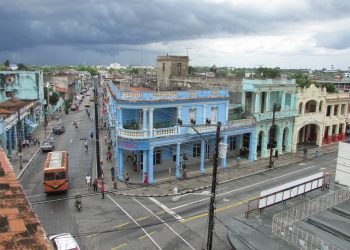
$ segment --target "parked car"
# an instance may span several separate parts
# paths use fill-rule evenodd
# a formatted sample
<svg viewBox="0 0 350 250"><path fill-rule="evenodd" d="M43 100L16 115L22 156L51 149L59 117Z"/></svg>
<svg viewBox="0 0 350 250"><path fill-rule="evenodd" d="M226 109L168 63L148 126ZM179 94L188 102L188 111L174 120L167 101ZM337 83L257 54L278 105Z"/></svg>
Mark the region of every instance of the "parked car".
<svg viewBox="0 0 350 250"><path fill-rule="evenodd" d="M49 237L49 238L53 245L55 250L72 250L70 249L80 250L78 243L76 241L72 235L68 233L61 233L63 234L54 235Z"/></svg>
<svg viewBox="0 0 350 250"><path fill-rule="evenodd" d="M90 107L90 103L88 99L87 99L84 104L85 107Z"/></svg>
<svg viewBox="0 0 350 250"><path fill-rule="evenodd" d="M56 126L53 128L53 133L60 135L60 134L64 133L65 129L63 125L60 124Z"/></svg>
<svg viewBox="0 0 350 250"><path fill-rule="evenodd" d="M41 145L41 150L44 152L48 151L52 151L54 148L54 139L52 138L49 138L45 139Z"/></svg>
<svg viewBox="0 0 350 250"><path fill-rule="evenodd" d="M76 105L74 103L71 107L71 111L76 111L77 109Z"/></svg>

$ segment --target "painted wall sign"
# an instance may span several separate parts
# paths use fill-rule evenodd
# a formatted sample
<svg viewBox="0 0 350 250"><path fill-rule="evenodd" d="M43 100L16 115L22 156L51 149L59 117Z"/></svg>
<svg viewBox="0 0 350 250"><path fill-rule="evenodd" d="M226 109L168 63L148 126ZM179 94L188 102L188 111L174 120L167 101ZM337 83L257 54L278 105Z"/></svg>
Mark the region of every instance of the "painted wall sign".
<svg viewBox="0 0 350 250"><path fill-rule="evenodd" d="M130 150L149 150L150 146L150 143L148 142L142 142L128 141L124 141L118 140L118 147L123 149Z"/></svg>

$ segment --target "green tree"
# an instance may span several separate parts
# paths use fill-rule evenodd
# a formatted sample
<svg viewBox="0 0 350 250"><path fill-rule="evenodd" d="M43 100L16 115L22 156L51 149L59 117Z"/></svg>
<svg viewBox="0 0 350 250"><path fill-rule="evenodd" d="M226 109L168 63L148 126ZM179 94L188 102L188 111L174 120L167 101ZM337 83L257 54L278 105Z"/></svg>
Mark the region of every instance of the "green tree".
<svg viewBox="0 0 350 250"><path fill-rule="evenodd" d="M5 60L4 65L5 67L9 67L10 66L10 62L7 58L7 60Z"/></svg>
<svg viewBox="0 0 350 250"><path fill-rule="evenodd" d="M288 78L290 79L294 79L296 80L296 84L300 87L302 87L300 88L309 87L313 82L309 79L308 75L301 72L296 72L298 73L293 74Z"/></svg>
<svg viewBox="0 0 350 250"><path fill-rule="evenodd" d="M196 68L192 66L189 66L188 69L188 74L192 75L193 74L196 72Z"/></svg>
<svg viewBox="0 0 350 250"><path fill-rule="evenodd" d="M259 66L256 73L257 77L267 78L271 78L273 79L279 77L280 77L280 73L281 71L279 67L274 68L260 67Z"/></svg>
<svg viewBox="0 0 350 250"><path fill-rule="evenodd" d="M52 105L56 105L59 99L59 97L58 93L54 92L49 98L49 103Z"/></svg>
<svg viewBox="0 0 350 250"><path fill-rule="evenodd" d="M336 93L338 92L334 84L330 83L320 83L322 84L317 84L316 86L324 88L325 87L327 92L330 93Z"/></svg>
<svg viewBox="0 0 350 250"><path fill-rule="evenodd" d="M20 63L17 65L18 69L19 70L28 70L28 67L24 64Z"/></svg>

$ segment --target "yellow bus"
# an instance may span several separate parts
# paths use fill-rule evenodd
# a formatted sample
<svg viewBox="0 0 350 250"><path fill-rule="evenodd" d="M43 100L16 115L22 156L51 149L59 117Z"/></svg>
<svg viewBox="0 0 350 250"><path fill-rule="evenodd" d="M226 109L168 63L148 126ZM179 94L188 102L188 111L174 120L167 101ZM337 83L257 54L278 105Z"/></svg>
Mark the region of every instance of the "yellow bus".
<svg viewBox="0 0 350 250"><path fill-rule="evenodd" d="M44 180L43 184L45 193L51 193L58 192L67 191L69 187L68 178L68 153L65 151L54 151L48 153L46 159L44 166Z"/></svg>

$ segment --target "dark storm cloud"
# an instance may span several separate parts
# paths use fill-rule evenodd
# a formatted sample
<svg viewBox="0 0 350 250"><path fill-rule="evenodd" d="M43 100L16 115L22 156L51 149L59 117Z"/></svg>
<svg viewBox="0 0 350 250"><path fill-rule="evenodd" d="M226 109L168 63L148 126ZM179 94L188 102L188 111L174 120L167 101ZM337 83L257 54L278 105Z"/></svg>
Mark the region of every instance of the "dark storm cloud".
<svg viewBox="0 0 350 250"><path fill-rule="evenodd" d="M347 16L350 10L350 5L347 0L303 1L304 0L288 1L261 0L253 1L216 1L194 0L121 0L117 1L103 0L16 0L8 1L0 0L0 51L17 51L30 48L37 50L42 46L52 46L56 48L68 46L75 50L83 48L101 53L107 53L113 49L115 54L122 50L123 45L136 46L153 42L168 42L176 40L184 40L216 37L226 35L265 34L287 32L290 26L301 25L305 22L316 22L320 20L335 19Z"/></svg>
<svg viewBox="0 0 350 250"><path fill-rule="evenodd" d="M0 13L0 31L2 35L1 44L3 49L16 49L41 44L53 44L57 45L76 44L139 44L153 42L189 39L219 35L223 33L231 34L244 33L255 33L264 32L280 23L287 26L287 22L299 22L320 17L324 19L338 17L349 12L349 4L345 4L346 1L322 1L322 5L318 0L313 6L312 2L305 8L298 11L281 9L271 13L266 5L267 11L258 9L253 6L239 6L235 7L226 2L212 3L198 0L194 1L181 0L177 1L142 1L128 0L120 1L54 0L18 1L9 1L1 6Z"/></svg>

